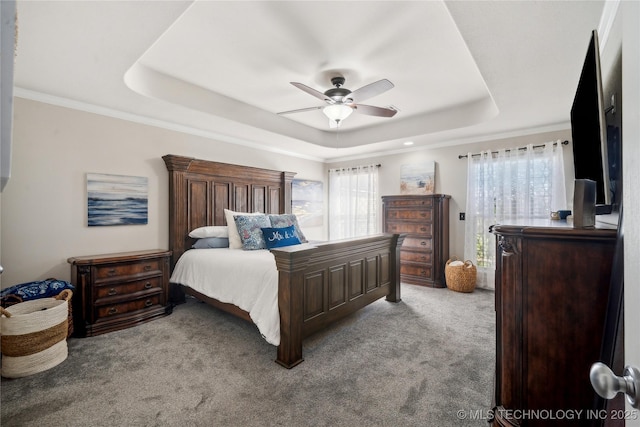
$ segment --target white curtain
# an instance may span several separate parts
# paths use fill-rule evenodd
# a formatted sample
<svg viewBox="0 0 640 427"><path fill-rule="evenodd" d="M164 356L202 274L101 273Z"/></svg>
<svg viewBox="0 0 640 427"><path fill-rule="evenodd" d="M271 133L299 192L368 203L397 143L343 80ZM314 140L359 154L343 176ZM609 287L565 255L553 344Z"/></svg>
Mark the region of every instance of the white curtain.
<svg viewBox="0 0 640 427"><path fill-rule="evenodd" d="M477 266L478 274L477 287L494 289L495 267L495 238L489 231L490 226L496 224L513 224L524 223L532 219L549 219L551 211L565 209L566 203L563 151L561 145L550 142L539 148L529 145L524 149L499 150L497 153L488 151L476 155L468 154L468 168L464 258L472 261Z"/></svg>
<svg viewBox="0 0 640 427"><path fill-rule="evenodd" d="M380 232L380 205L378 185L378 165L366 165L355 167L329 170L329 238L332 240L376 234Z"/></svg>

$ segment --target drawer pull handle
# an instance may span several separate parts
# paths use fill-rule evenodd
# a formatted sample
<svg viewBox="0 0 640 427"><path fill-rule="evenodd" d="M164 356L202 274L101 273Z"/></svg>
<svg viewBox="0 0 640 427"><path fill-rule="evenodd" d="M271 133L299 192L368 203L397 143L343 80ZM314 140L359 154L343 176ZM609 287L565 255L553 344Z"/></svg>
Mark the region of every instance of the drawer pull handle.
<svg viewBox="0 0 640 427"><path fill-rule="evenodd" d="M144 268L145 271L150 271L152 268L152 266L150 265L145 265Z"/></svg>
<svg viewBox="0 0 640 427"><path fill-rule="evenodd" d="M425 227L421 227L420 229L421 231L425 231L428 229Z"/></svg>
<svg viewBox="0 0 640 427"><path fill-rule="evenodd" d="M112 296L117 294L117 290L114 288L110 288L107 295Z"/></svg>
<svg viewBox="0 0 640 427"><path fill-rule="evenodd" d="M118 311L119 310L115 307L111 307L108 311L108 314L111 315L116 314Z"/></svg>
<svg viewBox="0 0 640 427"><path fill-rule="evenodd" d="M153 305L153 301L149 299L145 301L145 307L151 307L149 306Z"/></svg>
<svg viewBox="0 0 640 427"><path fill-rule="evenodd" d="M108 270L108 275L110 276L114 276L116 273L116 269L114 268L112 268Z"/></svg>
<svg viewBox="0 0 640 427"><path fill-rule="evenodd" d="M426 246L427 242L423 241L419 244L421 244L421 246Z"/></svg>
<svg viewBox="0 0 640 427"><path fill-rule="evenodd" d="M151 282L146 282L144 286L145 289L150 289L152 286Z"/></svg>
<svg viewBox="0 0 640 427"><path fill-rule="evenodd" d="M421 214L419 214L423 217L426 217L427 216L426 212L421 212Z"/></svg>

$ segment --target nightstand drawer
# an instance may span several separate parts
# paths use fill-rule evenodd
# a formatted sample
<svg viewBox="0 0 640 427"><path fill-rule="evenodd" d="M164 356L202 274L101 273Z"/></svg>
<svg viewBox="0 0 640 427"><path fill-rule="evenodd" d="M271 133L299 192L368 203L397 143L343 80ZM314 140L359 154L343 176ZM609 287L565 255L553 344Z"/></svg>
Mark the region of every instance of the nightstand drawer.
<svg viewBox="0 0 640 427"><path fill-rule="evenodd" d="M398 223L392 222L388 222L386 231L392 233L402 233L417 234L427 236L431 236L433 233L433 225L427 222L423 223L399 222Z"/></svg>
<svg viewBox="0 0 640 427"><path fill-rule="evenodd" d="M112 279L121 278L125 276L133 276L143 274L162 274L160 259L151 259L149 260L139 261L128 263L98 266L95 267L95 281L102 281L108 279Z"/></svg>
<svg viewBox="0 0 640 427"><path fill-rule="evenodd" d="M161 276L125 283L118 283L110 285L104 285L96 286L94 297L99 305L101 299L106 298L110 298L132 294L143 291L148 291L157 288L158 290L162 290L162 277Z"/></svg>
<svg viewBox="0 0 640 427"><path fill-rule="evenodd" d="M97 317L100 319L128 313L139 310L147 309L155 305L159 305L161 296L160 294L154 294L140 299L113 304L97 307Z"/></svg>

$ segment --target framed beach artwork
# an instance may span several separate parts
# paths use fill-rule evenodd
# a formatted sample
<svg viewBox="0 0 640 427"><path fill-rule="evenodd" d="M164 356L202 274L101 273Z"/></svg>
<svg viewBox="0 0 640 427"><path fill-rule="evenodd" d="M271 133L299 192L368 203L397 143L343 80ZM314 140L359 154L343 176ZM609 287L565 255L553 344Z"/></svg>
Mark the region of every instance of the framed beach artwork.
<svg viewBox="0 0 640 427"><path fill-rule="evenodd" d="M88 226L139 225L148 223L148 177L143 177L87 173L87 192Z"/></svg>
<svg viewBox="0 0 640 427"><path fill-rule="evenodd" d="M435 190L435 161L416 164L407 164L401 166L401 194L413 194L417 195L434 194Z"/></svg>
<svg viewBox="0 0 640 427"><path fill-rule="evenodd" d="M321 181L306 180L300 179L294 179L292 182L292 213L295 214L301 227L315 227L323 225L323 185Z"/></svg>

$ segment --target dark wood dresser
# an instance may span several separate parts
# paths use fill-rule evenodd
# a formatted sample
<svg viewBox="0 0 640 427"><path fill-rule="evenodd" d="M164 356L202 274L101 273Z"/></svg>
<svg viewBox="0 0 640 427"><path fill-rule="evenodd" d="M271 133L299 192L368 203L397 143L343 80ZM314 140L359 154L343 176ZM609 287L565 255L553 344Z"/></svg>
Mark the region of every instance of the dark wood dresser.
<svg viewBox="0 0 640 427"><path fill-rule="evenodd" d="M574 229L564 221L545 221L529 226L496 225L491 228L497 239L497 258L495 290L496 325L496 369L494 426L519 426L590 425L588 410L593 409L595 393L590 384L589 373L591 364L599 360L616 239L616 229ZM568 409L575 419L559 421L551 415L565 414ZM578 410L584 410L578 418Z"/></svg>
<svg viewBox="0 0 640 427"><path fill-rule="evenodd" d="M449 195L436 194L432 195L413 195L383 196L383 228L386 233L406 233L407 235L401 248L401 282L434 287L445 287L444 268L449 256Z"/></svg>
<svg viewBox="0 0 640 427"><path fill-rule="evenodd" d="M168 303L169 277L171 251L159 250L138 251L91 256L74 257L67 259L71 266L71 281L76 289L72 300L73 304L74 327L76 336L92 336L129 327L171 313L171 307Z"/></svg>

